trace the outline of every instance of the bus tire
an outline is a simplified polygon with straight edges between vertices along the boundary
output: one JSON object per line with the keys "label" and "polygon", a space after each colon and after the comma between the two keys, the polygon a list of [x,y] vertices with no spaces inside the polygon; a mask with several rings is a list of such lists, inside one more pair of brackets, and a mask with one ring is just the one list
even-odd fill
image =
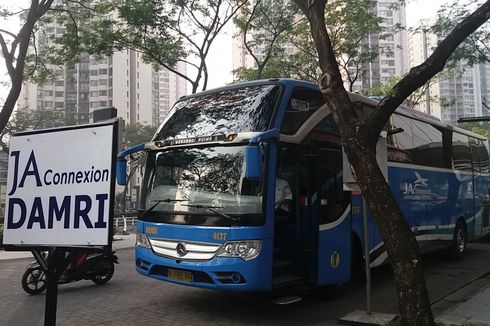
{"label": "bus tire", "polygon": [[450,259],[457,261],[462,259],[466,251],[467,239],[467,235],[466,226],[463,221],[459,220],[456,224],[454,231],[452,243],[450,250]]}

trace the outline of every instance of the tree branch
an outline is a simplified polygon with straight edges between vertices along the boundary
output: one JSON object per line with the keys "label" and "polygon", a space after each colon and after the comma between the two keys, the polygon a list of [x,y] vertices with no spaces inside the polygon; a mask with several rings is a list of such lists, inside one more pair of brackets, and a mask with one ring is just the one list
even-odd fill
{"label": "tree branch", "polygon": [[436,48],[432,54],[425,62],[418,66],[411,69],[409,73],[392,88],[392,94],[384,98],[379,104],[379,109],[369,118],[376,130],[381,131],[382,127],[389,117],[404,100],[412,93],[427,82],[431,78],[443,69],[454,50],[470,35],[474,32],[489,19],[490,13],[490,0],[488,0],[476,10],[458,24]]}
{"label": "tree branch", "polygon": [[17,37],[18,36],[6,30],[2,29],[0,29],[0,33],[4,33],[14,38],[15,38]]}
{"label": "tree branch", "polygon": [[14,78],[15,73],[15,69],[13,65],[14,58],[12,54],[8,51],[7,45],[4,39],[2,34],[0,32],[0,47],[1,45],[3,55],[7,70],[11,79]]}
{"label": "tree branch", "polygon": [[38,56],[38,52],[36,42],[36,36],[34,32],[32,33],[32,37],[33,41],[32,42],[35,54],[35,62],[34,67],[32,67],[31,71],[27,73],[27,75],[31,75],[32,74],[36,71],[38,64],[39,59]]}
{"label": "tree branch", "polygon": [[86,5],[87,4],[80,2],[82,1],[72,0],[64,0],[67,2],[73,3],[79,5],[79,6],[91,11],[95,11],[95,9]]}
{"label": "tree branch", "polygon": [[[310,2],[295,0],[295,2],[306,15],[310,22],[312,35],[317,49],[320,68],[323,74],[319,82],[321,91],[325,97],[331,97],[336,99],[338,105],[342,105],[344,114],[339,114],[338,110],[333,110],[334,118],[338,123],[348,126],[352,126],[356,116],[345,89],[343,85],[342,78],[331,42],[326,28],[325,15],[325,1],[314,1]],[[345,132],[349,134],[353,132],[351,129]],[[348,138],[353,136],[351,135],[345,137]]]}
{"label": "tree branch", "polygon": [[252,57],[258,67],[259,65],[259,61],[257,57],[254,53],[252,49],[249,45],[247,41],[247,36],[248,30],[254,16],[256,8],[260,4],[261,0],[257,0],[253,7],[249,17],[245,25],[243,33],[243,39],[244,45],[247,50]]}
{"label": "tree branch", "polygon": [[[76,40],[76,53],[79,53],[79,42],[78,33],[79,27],[78,29],[78,24],[72,12],[69,10],[64,9],[60,8],[52,8],[51,11],[59,12],[63,12],[67,13],[70,17],[71,21],[72,21],[75,28],[75,34],[77,35]],[[75,2],[77,1],[72,1]]]}
{"label": "tree branch", "polygon": [[191,9],[194,2],[193,0],[190,7],[184,2],[184,5],[183,5],[185,9],[184,11],[186,14],[191,20],[192,21],[203,30],[207,29],[206,28],[196,16],[195,17],[194,10]]}

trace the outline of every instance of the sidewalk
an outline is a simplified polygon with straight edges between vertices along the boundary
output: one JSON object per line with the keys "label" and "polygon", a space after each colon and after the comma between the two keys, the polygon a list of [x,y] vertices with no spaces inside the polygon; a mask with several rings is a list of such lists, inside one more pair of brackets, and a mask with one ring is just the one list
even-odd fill
{"label": "sidewalk", "polygon": [[[483,274],[461,288],[446,296],[436,303],[432,305],[432,310],[435,317],[437,325],[446,326],[490,326],[490,272],[482,273]],[[122,249],[133,248],[135,244],[136,235],[134,233],[127,235],[114,235],[113,247],[116,251]],[[0,249],[0,260],[29,258],[33,260],[33,255],[29,252],[8,252]]]}
{"label": "sidewalk", "polygon": [[[435,321],[440,325],[451,326],[468,325],[477,326],[490,325],[490,273],[485,274],[485,275],[446,297],[438,303],[433,306],[434,315],[438,316]],[[441,311],[441,306],[447,309],[438,315],[437,310]]]}
{"label": "sidewalk", "polygon": [[[118,235],[120,234],[114,236],[114,240],[112,244],[113,249],[117,251],[117,250],[129,248],[133,248],[135,244],[136,236],[134,233],[126,235]],[[0,260],[16,259],[29,258],[35,259],[30,251],[10,251],[0,250]]]}

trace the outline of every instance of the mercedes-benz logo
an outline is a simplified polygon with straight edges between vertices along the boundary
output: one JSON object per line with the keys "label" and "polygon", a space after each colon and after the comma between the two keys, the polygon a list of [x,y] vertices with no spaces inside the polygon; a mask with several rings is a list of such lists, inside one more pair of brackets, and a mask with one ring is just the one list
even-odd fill
{"label": "mercedes-benz logo", "polygon": [[181,257],[185,256],[187,254],[187,250],[184,243],[178,243],[176,247],[177,254]]}

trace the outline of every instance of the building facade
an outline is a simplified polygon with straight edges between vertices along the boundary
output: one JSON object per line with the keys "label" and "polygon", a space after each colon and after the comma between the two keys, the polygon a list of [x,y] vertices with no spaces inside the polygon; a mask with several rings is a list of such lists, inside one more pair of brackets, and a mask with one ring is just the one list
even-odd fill
{"label": "building facade", "polygon": [[[153,117],[154,121],[153,125],[158,126],[168,114],[173,105],[178,99],[186,94],[187,83],[186,80],[180,77],[176,74],[166,69],[161,69],[157,71],[154,71],[153,76]],[[178,71],[185,75],[186,73],[186,65],[180,61],[177,65],[177,71]]]}
{"label": "building facade", "polygon": [[[455,67],[449,72],[441,77],[433,79],[430,83],[422,100],[415,108],[433,115],[445,122],[456,125],[460,118],[490,115],[490,71],[490,64],[486,63],[470,65],[463,60],[456,63]],[[436,35],[429,33],[426,27],[431,24],[427,21],[421,21],[418,28],[413,30],[410,34],[410,45],[409,49],[410,65],[412,67],[419,65],[431,54],[438,41]]]}
{"label": "building facade", "polygon": [[[79,63],[71,66],[59,67],[54,69],[56,79],[42,84],[29,83],[24,85],[19,105],[35,110],[61,110],[72,124],[82,124],[92,122],[93,111],[104,108],[115,107],[119,118],[123,118],[127,124],[140,124],[158,126],[176,100],[187,93],[186,81],[164,68],[156,72],[150,64],[143,63],[138,52],[128,50],[114,53],[111,57],[101,58],[92,58],[88,56],[82,56]],[[180,69],[185,75],[185,65],[181,65]]]}
{"label": "building facade", "polygon": [[371,49],[378,49],[378,56],[370,62],[362,64],[360,79],[354,83],[352,91],[361,93],[365,93],[373,87],[380,83],[388,81],[393,76],[400,76],[408,72],[408,37],[405,29],[398,29],[397,26],[406,26],[406,7],[397,0],[386,0],[382,1],[378,1],[372,10],[382,19],[381,25],[382,32],[368,35],[364,40],[362,46],[366,46]]}
{"label": "building facade", "polygon": [[[367,47],[378,50],[379,48],[379,55],[373,61],[363,64],[360,68],[360,75],[353,85],[352,90],[356,92],[364,93],[381,82],[385,82],[393,76],[398,76],[407,72],[409,67],[408,58],[408,37],[405,29],[397,29],[397,25],[406,26],[406,8],[396,0],[385,0],[383,1],[378,1],[372,9],[382,20],[381,25],[383,29],[382,33],[369,34],[362,42],[361,48]],[[243,41],[243,35],[238,34],[234,39],[234,44],[232,52],[233,60],[233,69],[235,70],[240,67],[246,67],[248,68],[256,66],[254,61],[251,56],[246,50]],[[294,53],[295,49],[292,45],[286,46],[285,51],[288,53]],[[261,58],[261,52],[264,49],[256,48],[255,52],[258,58]],[[350,87],[346,77],[345,77],[345,85],[348,90]],[[246,36],[249,40],[253,38],[253,32]]]}
{"label": "building facade", "polygon": [[[421,20],[416,28],[410,30],[409,35],[409,46],[408,50],[409,60],[409,67],[414,67],[423,63],[430,55],[434,47],[437,46],[437,36],[428,32],[431,22],[428,20]],[[440,89],[438,83],[431,81],[425,85],[423,90],[418,90],[424,93],[414,105],[413,107],[418,110],[437,117],[441,118],[441,109],[440,102],[435,99],[440,99]]]}
{"label": "building facade", "polygon": [[[173,105],[179,98],[187,93],[187,83],[184,79],[164,68],[157,70],[150,64],[144,63],[139,52],[131,50],[124,50],[113,53],[110,57],[97,57],[81,54],[77,64],[52,67],[55,79],[41,84],[25,83],[17,105],[34,110],[56,110],[63,112],[68,124],[84,124],[93,122],[93,111],[113,107],[117,109],[117,116],[124,119],[126,125],[133,124],[152,125],[156,127],[161,123]],[[53,22],[44,26],[37,33],[37,47],[40,52],[52,37],[63,35],[65,29]],[[135,207],[139,196],[140,173],[135,173],[130,181],[128,196],[130,203],[129,207]],[[181,74],[186,75],[186,64],[180,64],[176,67]]]}
{"label": "building facade", "polygon": [[[83,54],[79,56],[79,63],[55,67],[51,67],[55,77],[54,80],[41,84],[25,83],[19,102],[20,106],[28,107],[35,110],[50,109],[56,109],[64,112],[64,116],[73,124],[91,123],[93,111],[104,108],[115,107],[119,118],[123,118],[128,125],[138,123],[157,126],[163,120],[165,113],[181,95],[185,95],[187,91],[186,82],[164,68],[157,72],[151,64],[144,63],[140,53],[132,50],[119,51],[108,57],[96,57]],[[44,51],[53,38],[62,36],[65,32],[64,27],[53,20],[36,32],[37,51]],[[186,74],[186,66],[182,64],[177,66],[178,71],[184,75]],[[55,0],[53,5],[60,5],[65,4],[60,0]],[[159,74],[166,74],[167,78],[155,78]],[[169,101],[161,101],[160,98],[164,98]]]}

